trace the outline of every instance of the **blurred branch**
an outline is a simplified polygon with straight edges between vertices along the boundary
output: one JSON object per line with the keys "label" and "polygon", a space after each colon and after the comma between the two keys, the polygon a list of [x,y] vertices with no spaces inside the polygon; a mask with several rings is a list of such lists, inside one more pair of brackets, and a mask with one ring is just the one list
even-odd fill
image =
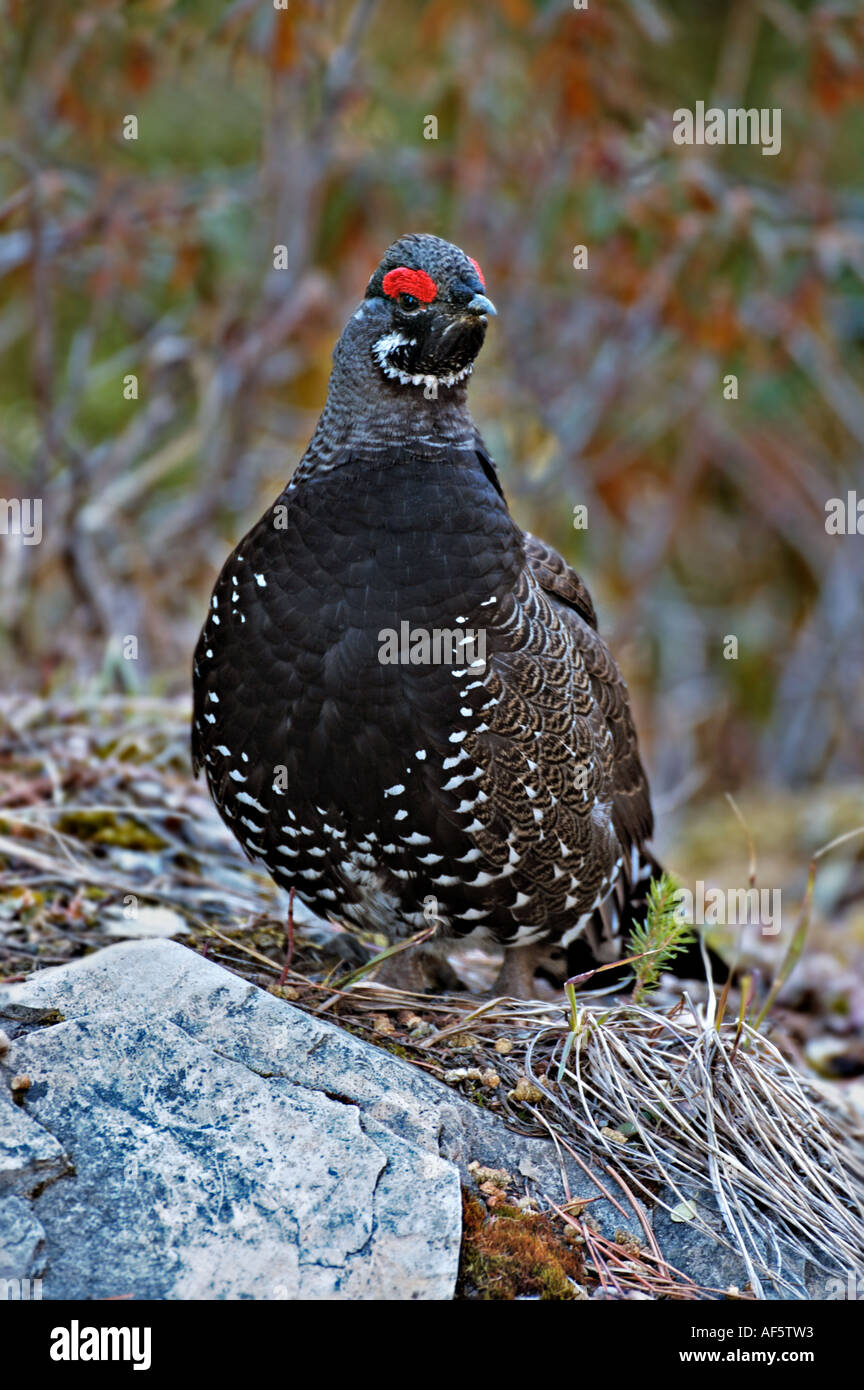
{"label": "blurred branch", "polygon": [[719,55],[713,91],[710,104],[722,106],[738,104],[743,97],[752,67],[761,22],[760,5],[752,0],[732,0],[728,13],[725,32]]}

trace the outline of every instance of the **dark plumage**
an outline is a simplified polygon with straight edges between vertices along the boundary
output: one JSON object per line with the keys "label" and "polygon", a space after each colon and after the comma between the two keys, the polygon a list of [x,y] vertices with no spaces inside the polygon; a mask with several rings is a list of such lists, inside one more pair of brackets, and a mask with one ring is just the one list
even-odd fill
{"label": "dark plumage", "polygon": [[[293,480],[229,558],[219,576],[195,656],[193,758],[205,771],[215,803],[248,854],[316,910],[403,938],[428,921],[429,899],[445,936],[462,936],[477,930],[505,946],[583,938],[591,958],[615,956],[617,925],[649,860],[639,854],[653,827],[650,800],[623,681],[598,631],[592,601],[581,580],[556,551],[519,529],[510,516],[494,467],[466,405],[466,383],[493,310],[478,268],[460,249],[433,236],[409,235],[390,247],[336,347],[328,401]],[[486,664],[381,662],[382,634],[407,622],[412,630],[484,634]],[[524,992],[531,978],[527,967],[514,981]]]}

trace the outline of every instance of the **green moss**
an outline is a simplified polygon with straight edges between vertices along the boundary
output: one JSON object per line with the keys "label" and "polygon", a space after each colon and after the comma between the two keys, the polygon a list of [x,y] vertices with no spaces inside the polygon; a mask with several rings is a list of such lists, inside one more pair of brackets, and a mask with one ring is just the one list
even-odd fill
{"label": "green moss", "polygon": [[518,1297],[538,1297],[542,1300],[574,1301],[583,1296],[579,1287],[585,1279],[581,1253],[569,1244],[560,1226],[546,1214],[525,1212],[508,1204],[497,1205],[491,1214],[474,1195],[463,1193],[463,1234],[458,1291],[462,1298],[486,1300],[512,1300]]}
{"label": "green moss", "polygon": [[161,851],[167,848],[167,842],[150,829],[130,817],[107,812],[76,811],[65,814],[58,819],[57,828],[62,832],[84,841],[143,851]]}

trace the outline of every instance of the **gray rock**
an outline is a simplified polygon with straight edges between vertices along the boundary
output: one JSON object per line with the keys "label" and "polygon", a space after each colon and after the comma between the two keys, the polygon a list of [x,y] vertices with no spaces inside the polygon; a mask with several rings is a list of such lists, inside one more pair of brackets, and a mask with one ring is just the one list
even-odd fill
{"label": "gray rock", "polygon": [[29,1280],[40,1274],[44,1265],[44,1253],[42,1249],[45,1233],[41,1223],[34,1217],[31,1204],[16,1195],[0,1199],[0,1279]]}
{"label": "gray rock", "polygon": [[198,1044],[167,1020],[130,1020],[116,1013],[63,1024],[24,1040],[19,1047],[34,1082],[27,1101],[39,1119],[59,1134],[75,1159],[76,1177],[48,1187],[35,1205],[48,1236],[50,1255],[46,1297],[103,1298],[127,1293],[139,1298],[263,1297],[448,1297],[458,1254],[459,1183],[449,1164],[409,1146],[379,1126],[366,1134],[358,1109],[278,1078],[263,1078]]}
{"label": "gray rock", "polygon": [[[12,1044],[11,1063],[31,1074],[28,1110],[59,1137],[75,1160],[76,1178],[51,1185],[36,1205],[48,1235],[51,1258],[45,1296],[103,1298],[126,1294],[146,1298],[363,1296],[371,1267],[399,1275],[374,1291],[380,1297],[442,1296],[450,1293],[459,1213],[459,1184],[447,1163],[409,1147],[387,1131],[364,1132],[359,1110],[277,1077],[263,1078],[195,1041],[173,1023],[111,1011],[48,1028]],[[405,1191],[433,1216],[422,1236],[406,1243],[404,1262],[383,1257],[374,1247],[392,1239],[405,1246]],[[398,1212],[386,1209],[391,1193],[402,1201]]]}
{"label": "gray rock", "polygon": [[[7,1081],[0,1089],[0,1195],[13,1193],[29,1195],[42,1185],[57,1177],[68,1169],[69,1161],[57,1139],[40,1125],[20,1106],[12,1100]],[[7,1064],[11,1050],[1,1060]],[[0,1241],[4,1235],[0,1226]]]}

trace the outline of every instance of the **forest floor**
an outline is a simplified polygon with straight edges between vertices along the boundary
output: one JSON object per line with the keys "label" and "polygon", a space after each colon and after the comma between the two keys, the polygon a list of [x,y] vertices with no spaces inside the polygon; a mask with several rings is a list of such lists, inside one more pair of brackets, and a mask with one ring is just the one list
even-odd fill
{"label": "forest floor", "polygon": [[[0,983],[71,960],[119,939],[172,936],[257,985],[404,1058],[527,1133],[553,1133],[575,1158],[613,1160],[630,1185],[650,1187],[639,1117],[656,1105],[643,1090],[665,1074],[668,1093],[681,1089],[682,1113],[651,1157],[660,1175],[677,1180],[694,1160],[686,1117],[695,1104],[710,1104],[730,1163],[745,1162],[755,1179],[744,1199],[757,1211],[780,1180],[770,1140],[820,1110],[826,1133],[810,1152],[787,1154],[791,1167],[835,1168],[839,1182],[819,1211],[808,1197],[816,1232],[841,1261],[864,1258],[861,1142],[864,1136],[864,883],[859,841],[842,845],[820,865],[809,929],[799,960],[761,1030],[752,1026],[771,981],[781,967],[805,892],[808,860],[818,846],[852,829],[862,804],[860,788],[842,788],[832,798],[750,797],[734,808],[688,816],[675,843],[675,868],[682,882],[747,883],[752,868],[746,833],[758,842],[757,882],[784,885],[784,931],[776,938],[717,926],[711,943],[738,957],[750,983],[720,999],[704,984],[690,988],[685,1005],[670,981],[640,1010],[607,992],[568,1000],[562,990],[532,1003],[484,999],[497,964],[478,951],[462,951],[451,958],[465,989],[415,996],[355,975],[387,943],[311,918],[298,901],[289,933],[284,895],[244,857],[189,768],[187,703],[165,698],[100,697],[59,699],[7,698],[0,713]],[[553,1240],[552,1281],[527,1281],[528,1296],[559,1297],[575,1284],[567,1270],[582,1260],[584,1288],[664,1298],[699,1296],[687,1282],[599,1239],[584,1212],[562,1212],[551,1235],[547,1216],[517,1197],[511,1174],[478,1173],[477,1191],[466,1197],[468,1296],[514,1297],[511,1284],[500,1279],[499,1238],[535,1259],[538,1238]],[[734,1094],[743,1077],[751,1093],[763,1088],[767,1110],[756,1119]],[[707,1148],[697,1161],[707,1188],[723,1195]],[[588,1062],[594,1054],[615,1082],[603,1089]],[[803,1240],[791,1204],[784,1232]],[[846,1220],[844,1183],[860,1216]],[[484,1289],[482,1269],[497,1270]]]}

